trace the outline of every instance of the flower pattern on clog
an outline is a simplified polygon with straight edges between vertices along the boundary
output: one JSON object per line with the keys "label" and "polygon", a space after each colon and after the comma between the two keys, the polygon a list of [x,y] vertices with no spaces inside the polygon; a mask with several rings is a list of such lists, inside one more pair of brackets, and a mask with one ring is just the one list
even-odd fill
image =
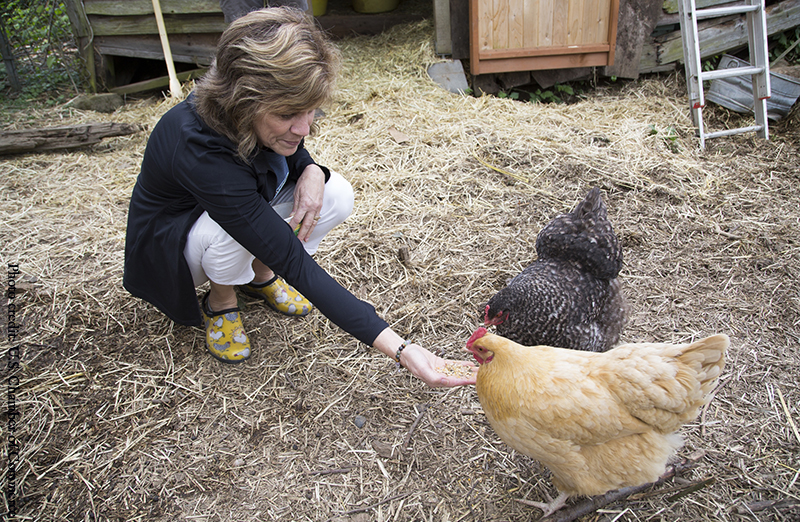
{"label": "flower pattern on clog", "polygon": [[208,308],[207,303],[208,293],[203,299],[201,307],[204,319],[206,332],[206,346],[211,355],[224,363],[236,363],[246,360],[250,355],[250,342],[244,330],[239,310],[225,310],[220,315],[212,313]]}
{"label": "flower pattern on clog", "polygon": [[304,316],[310,313],[313,309],[312,303],[296,290],[281,279],[276,277],[270,284],[262,287],[250,284],[238,287],[241,292],[248,296],[260,299],[264,301],[274,310],[284,315],[300,317]]}

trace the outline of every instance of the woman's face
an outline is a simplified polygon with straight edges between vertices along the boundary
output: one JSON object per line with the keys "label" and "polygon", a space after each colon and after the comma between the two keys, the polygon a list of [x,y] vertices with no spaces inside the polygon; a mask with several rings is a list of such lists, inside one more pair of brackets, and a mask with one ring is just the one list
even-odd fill
{"label": "woman's face", "polygon": [[255,132],[259,143],[262,147],[266,147],[283,156],[290,156],[296,151],[302,139],[308,135],[313,121],[315,109],[295,114],[277,114],[267,113],[254,121]]}

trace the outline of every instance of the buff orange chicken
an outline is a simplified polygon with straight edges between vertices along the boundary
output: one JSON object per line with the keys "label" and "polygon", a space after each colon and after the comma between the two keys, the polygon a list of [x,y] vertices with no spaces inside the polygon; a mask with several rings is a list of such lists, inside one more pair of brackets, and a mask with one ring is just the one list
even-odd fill
{"label": "buff orange chicken", "polygon": [[646,484],[657,480],[664,472],[668,460],[683,443],[677,430],[696,418],[700,410],[708,401],[722,371],[729,340],[725,334],[719,334],[688,344],[637,343],[620,345],[606,352],[589,352],[542,346],[526,347],[480,328],[467,341],[467,348],[480,364],[476,387],[479,400],[492,428],[508,446],[540,462],[549,468],[560,495],[550,503],[532,503],[549,514],[563,507],[569,497],[579,495],[593,496],[624,487]]}

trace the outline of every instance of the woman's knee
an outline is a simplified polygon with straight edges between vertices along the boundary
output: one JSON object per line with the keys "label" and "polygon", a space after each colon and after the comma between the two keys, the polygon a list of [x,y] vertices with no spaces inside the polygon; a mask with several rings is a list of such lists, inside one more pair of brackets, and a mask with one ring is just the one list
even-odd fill
{"label": "woman's knee", "polygon": [[192,273],[193,279],[196,287],[208,280],[224,285],[244,284],[252,280],[253,274],[251,265],[254,257],[204,212],[197,221],[190,231],[184,251],[184,255]]}
{"label": "woman's knee", "polygon": [[326,184],[324,205],[326,213],[330,213],[330,219],[338,223],[342,222],[351,215],[354,207],[354,192],[351,183],[338,173],[331,171],[331,176]]}

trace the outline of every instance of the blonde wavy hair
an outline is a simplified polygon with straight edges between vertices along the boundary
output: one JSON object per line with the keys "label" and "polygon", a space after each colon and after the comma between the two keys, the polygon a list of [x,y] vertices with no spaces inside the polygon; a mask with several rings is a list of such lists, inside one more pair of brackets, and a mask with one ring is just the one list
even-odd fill
{"label": "blonde wavy hair", "polygon": [[[223,33],[218,44],[216,57],[208,72],[195,86],[195,106],[200,117],[212,128],[237,144],[239,156],[247,162],[256,152],[258,145],[253,123],[265,114],[291,115],[317,108],[331,98],[341,61],[338,50],[312,18],[302,11],[287,7],[275,7],[254,11],[232,22]],[[312,125],[312,133],[317,129]]]}

